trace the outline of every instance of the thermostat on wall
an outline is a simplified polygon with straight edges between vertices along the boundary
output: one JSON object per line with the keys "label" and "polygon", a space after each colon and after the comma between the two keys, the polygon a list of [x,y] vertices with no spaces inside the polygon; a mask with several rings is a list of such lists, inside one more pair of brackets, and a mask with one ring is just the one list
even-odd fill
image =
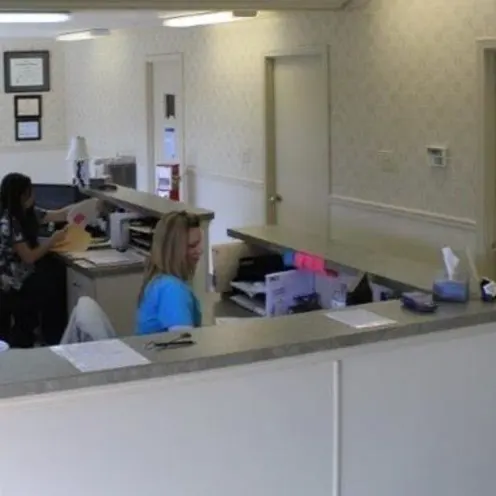
{"label": "thermostat on wall", "polygon": [[427,151],[429,166],[434,167],[446,167],[448,162],[448,148],[440,146],[428,146]]}

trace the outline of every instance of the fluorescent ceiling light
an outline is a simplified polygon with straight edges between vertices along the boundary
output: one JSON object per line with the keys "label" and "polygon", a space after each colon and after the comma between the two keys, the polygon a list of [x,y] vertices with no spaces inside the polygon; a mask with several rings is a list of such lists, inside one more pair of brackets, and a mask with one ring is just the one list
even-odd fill
{"label": "fluorescent ceiling light", "polygon": [[83,31],[68,33],[57,36],[57,41],[78,41],[89,40],[110,35],[110,31],[107,29],[101,28],[103,29],[94,29]]}
{"label": "fluorescent ceiling light", "polygon": [[162,24],[167,27],[176,27],[180,28],[198,26],[231,22],[248,18],[253,18],[257,16],[257,11],[235,12],[226,11],[222,12],[209,12],[191,15],[186,15],[165,19]]}
{"label": "fluorescent ceiling light", "polygon": [[12,12],[0,11],[0,23],[59,23],[68,21],[70,18],[70,14],[66,13],[44,12]]}

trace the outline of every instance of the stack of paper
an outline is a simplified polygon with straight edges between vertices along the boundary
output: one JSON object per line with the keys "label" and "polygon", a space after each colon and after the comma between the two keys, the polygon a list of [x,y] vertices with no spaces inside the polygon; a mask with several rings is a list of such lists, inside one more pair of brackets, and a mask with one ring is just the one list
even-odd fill
{"label": "stack of paper", "polygon": [[82,372],[91,372],[105,370],[122,368],[148,364],[150,361],[121,341],[116,339],[100,341],[57,346],[51,347],[51,349],[54,353],[70,362],[72,365]]}
{"label": "stack of paper", "polygon": [[144,261],[144,257],[132,251],[122,252],[114,250],[95,250],[84,253],[82,258],[87,261],[95,265],[111,265],[120,264],[118,265],[136,263]]}
{"label": "stack of paper", "polygon": [[336,311],[325,314],[330,319],[337,321],[354,328],[361,329],[373,328],[390,326],[396,324],[397,322],[391,319],[379,315],[370,311],[362,309],[346,309],[348,310]]}

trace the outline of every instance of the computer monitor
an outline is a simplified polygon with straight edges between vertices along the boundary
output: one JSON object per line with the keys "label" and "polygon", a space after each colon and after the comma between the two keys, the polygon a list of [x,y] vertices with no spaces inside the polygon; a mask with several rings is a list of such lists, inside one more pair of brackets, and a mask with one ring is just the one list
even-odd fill
{"label": "computer monitor", "polygon": [[33,186],[33,191],[35,199],[35,204],[39,207],[46,210],[57,210],[78,202],[83,200],[88,197],[79,191],[80,190],[75,186],[68,184],[35,184]]}

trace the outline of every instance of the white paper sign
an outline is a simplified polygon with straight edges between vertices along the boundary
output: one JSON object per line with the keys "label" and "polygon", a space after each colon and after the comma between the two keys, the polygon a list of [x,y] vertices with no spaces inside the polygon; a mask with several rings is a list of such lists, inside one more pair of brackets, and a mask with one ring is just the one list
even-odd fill
{"label": "white paper sign", "polygon": [[75,367],[82,372],[90,372],[122,368],[149,364],[150,361],[121,341],[116,339],[107,340],[56,346],[50,348],[54,353],[70,362]]}

